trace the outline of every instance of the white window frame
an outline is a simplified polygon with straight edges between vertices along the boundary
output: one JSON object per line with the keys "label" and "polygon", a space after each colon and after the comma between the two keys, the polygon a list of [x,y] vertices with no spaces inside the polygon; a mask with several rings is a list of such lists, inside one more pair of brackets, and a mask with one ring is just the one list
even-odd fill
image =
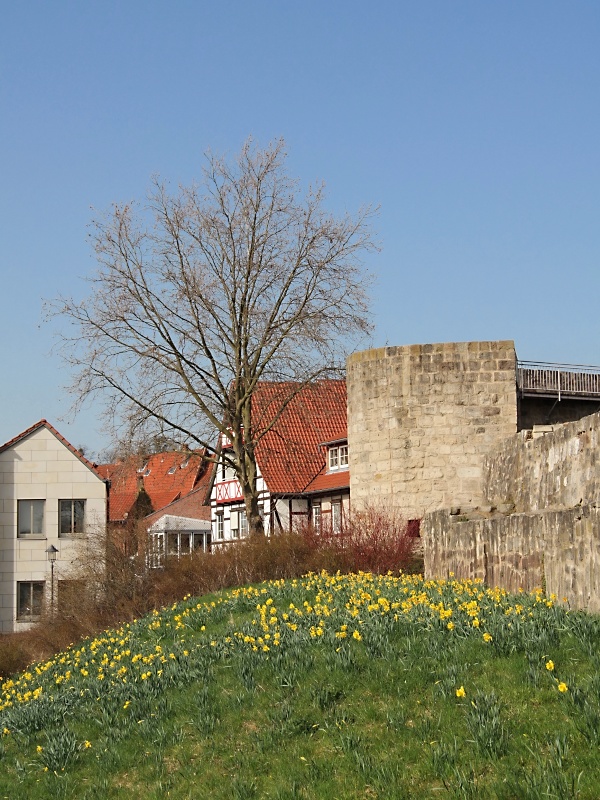
{"label": "white window frame", "polygon": [[217,540],[222,541],[224,538],[224,514],[220,513],[216,515],[216,536]]}
{"label": "white window frame", "polygon": [[328,467],[331,472],[338,469],[338,447],[331,447],[328,451]]}
{"label": "white window frame", "polygon": [[348,445],[341,445],[339,448],[339,462],[340,468],[348,467]]}
{"label": "white window frame", "polygon": [[346,469],[348,466],[348,445],[341,445],[328,448],[328,471],[332,472],[342,469]]}
{"label": "white window frame", "polygon": [[331,502],[331,528],[333,533],[338,533],[341,531],[342,521],[342,503],[339,499]]}
{"label": "white window frame", "polygon": [[[45,534],[45,499],[19,499],[17,502],[17,538],[44,538]],[[35,526],[34,504],[39,504],[37,509],[41,508],[41,521],[40,530],[33,530]],[[21,528],[26,521],[30,530],[21,532]]]}
{"label": "white window frame", "polygon": [[[78,498],[76,499],[63,499],[59,500],[58,517],[59,538],[69,538],[75,536],[83,535],[85,532],[85,523],[86,503],[85,499]],[[70,504],[70,531],[62,531],[62,514],[63,504]],[[78,527],[76,524],[75,503],[81,503],[83,507],[83,512],[81,526],[81,530],[74,530]]]}
{"label": "white window frame", "polygon": [[320,503],[312,505],[312,524],[313,528],[316,533],[321,533],[322,527],[322,511],[321,504]]}

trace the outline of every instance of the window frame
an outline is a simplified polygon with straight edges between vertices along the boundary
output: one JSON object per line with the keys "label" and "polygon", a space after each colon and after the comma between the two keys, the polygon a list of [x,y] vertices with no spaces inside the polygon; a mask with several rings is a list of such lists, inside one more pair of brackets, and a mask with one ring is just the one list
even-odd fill
{"label": "window frame", "polygon": [[342,504],[342,500],[335,500],[331,502],[331,528],[332,532],[337,534],[341,532],[343,511]]}
{"label": "window frame", "polygon": [[[45,538],[45,499],[37,498],[33,499],[17,499],[17,538],[34,538],[41,539]],[[41,510],[41,521],[40,530],[21,531],[22,520],[25,518],[24,509],[26,504],[30,505],[27,515],[29,518],[29,525],[32,530],[34,527],[34,504],[40,504]]]}
{"label": "window frame", "polygon": [[[39,620],[43,616],[45,601],[45,589],[46,581],[16,581],[16,622],[34,622]],[[24,613],[23,608],[23,604],[21,601],[21,593],[22,587],[29,587],[29,614]],[[34,596],[34,587],[41,591],[37,599]]]}
{"label": "window frame", "polygon": [[246,513],[245,509],[239,511],[238,522],[238,537],[241,539],[246,538],[248,534],[248,522]]}
{"label": "window frame", "polygon": [[[59,538],[72,538],[85,535],[86,525],[86,500],[82,498],[74,498],[70,499],[59,499],[58,504],[58,534]],[[63,531],[63,504],[70,504],[70,531]],[[75,511],[75,503],[82,503],[81,516],[81,524],[78,526],[77,521],[77,515]],[[77,526],[82,530],[76,530]]]}
{"label": "window frame", "polygon": [[321,533],[322,529],[322,508],[321,503],[317,503],[312,505],[311,512],[311,519],[313,530],[317,533]]}
{"label": "window frame", "polygon": [[327,468],[329,472],[333,472],[345,469],[347,469],[349,465],[348,456],[348,444],[340,445],[328,447],[327,464]]}

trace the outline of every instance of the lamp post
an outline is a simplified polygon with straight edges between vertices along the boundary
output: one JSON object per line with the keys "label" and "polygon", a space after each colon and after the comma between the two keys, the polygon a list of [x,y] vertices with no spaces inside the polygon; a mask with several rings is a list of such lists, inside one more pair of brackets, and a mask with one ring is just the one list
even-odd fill
{"label": "lamp post", "polygon": [[52,543],[46,550],[48,560],[50,561],[51,569],[51,617],[55,616],[54,615],[54,566],[59,551]]}

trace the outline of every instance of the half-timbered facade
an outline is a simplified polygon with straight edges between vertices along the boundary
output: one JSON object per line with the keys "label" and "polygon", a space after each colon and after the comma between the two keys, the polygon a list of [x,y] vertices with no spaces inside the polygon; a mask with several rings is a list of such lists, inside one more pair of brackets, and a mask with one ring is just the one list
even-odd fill
{"label": "half-timbered facade", "polygon": [[[253,425],[267,429],[259,442],[256,452],[258,475],[259,506],[267,534],[292,530],[296,522],[312,522],[317,530],[326,529],[339,530],[349,510],[349,484],[345,380],[322,380],[303,388],[278,416],[281,399],[290,389],[289,385],[270,383],[260,384],[253,398]],[[211,496],[212,544],[216,545],[234,542],[248,535],[248,525],[241,487],[232,469],[223,457],[216,465]],[[224,436],[221,442],[221,452],[226,456],[231,444]],[[269,428],[270,422],[277,417],[275,424]]]}

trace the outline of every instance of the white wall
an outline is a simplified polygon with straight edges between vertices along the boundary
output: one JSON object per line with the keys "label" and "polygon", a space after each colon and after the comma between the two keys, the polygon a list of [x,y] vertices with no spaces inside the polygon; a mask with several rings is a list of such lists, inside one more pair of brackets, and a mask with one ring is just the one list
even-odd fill
{"label": "white wall", "polygon": [[[85,499],[85,526],[87,535],[97,535],[106,528],[106,487],[104,481],[82,462],[47,428],[41,427],[0,454],[0,632],[7,632],[28,627],[28,623],[16,621],[16,607],[17,585],[18,581],[46,581],[46,602],[50,594],[50,564],[45,551],[52,543],[59,551],[55,565],[55,593],[60,579],[68,576],[69,568],[84,539],[59,537],[59,500]],[[17,538],[17,516],[18,500],[45,500],[43,535]]]}

